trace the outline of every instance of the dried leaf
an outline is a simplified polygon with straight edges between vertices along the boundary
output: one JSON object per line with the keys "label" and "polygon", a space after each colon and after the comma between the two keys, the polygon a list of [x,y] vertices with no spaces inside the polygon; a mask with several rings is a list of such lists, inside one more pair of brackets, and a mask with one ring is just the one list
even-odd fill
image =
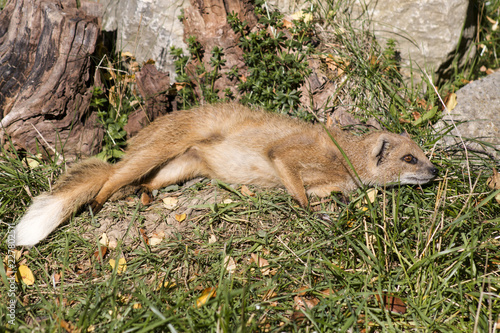
{"label": "dried leaf", "polygon": [[[118,265],[116,269],[117,274],[121,274],[126,271],[127,267],[125,257],[124,259],[123,257],[118,260]],[[117,262],[113,259],[111,259],[110,258],[109,263],[113,270],[114,268],[115,270],[116,263]]]}
{"label": "dried leaf", "polygon": [[495,190],[500,189],[500,174],[494,167],[493,171],[493,175],[487,179],[487,185],[490,189]]}
{"label": "dried leaf", "polygon": [[148,246],[149,244],[149,238],[146,234],[145,230],[142,228],[140,228],[139,231],[144,240],[144,241]]}
{"label": "dried leaf", "polygon": [[163,231],[159,231],[161,232],[153,233],[153,234],[149,239],[149,245],[154,246],[155,246],[161,243],[165,237],[165,233]]}
{"label": "dried leaf", "polygon": [[317,305],[319,303],[319,299],[315,297],[311,297],[299,296],[298,295],[294,297],[294,308],[297,310],[303,309],[304,310],[311,309]]}
{"label": "dried leaf", "polygon": [[178,199],[174,197],[167,197],[163,199],[165,209],[172,209],[176,207],[178,203]]}
{"label": "dried leaf", "polygon": [[261,271],[262,275],[266,276],[271,274],[271,270],[270,270],[268,261],[265,259],[259,256],[258,254],[252,253],[251,256],[251,262],[252,262],[256,263],[259,268],[261,268]]}
{"label": "dried leaf", "polygon": [[313,19],[313,15],[310,13],[305,13],[301,10],[298,11],[290,15],[291,19],[294,20],[298,21],[303,20],[304,23],[308,23],[312,21]]}
{"label": "dried leaf", "polygon": [[60,319],[59,321],[59,325],[67,332],[75,332],[77,331],[74,325],[69,322],[68,322],[64,320]]}
{"label": "dried leaf", "polygon": [[134,303],[133,305],[133,309],[141,309],[142,307],[143,306],[139,303]]}
{"label": "dried leaf", "polygon": [[107,252],[107,247],[102,245],[99,249],[95,251],[93,255],[95,259],[102,261],[102,257],[103,259]]}
{"label": "dried leaf", "polygon": [[406,305],[403,300],[399,298],[394,296],[390,296],[386,294],[382,294],[382,300],[381,302],[380,296],[377,294],[375,295],[378,301],[389,311],[397,313],[402,314],[406,313]]}
{"label": "dried leaf", "polygon": [[196,307],[199,308],[206,304],[210,298],[215,297],[216,293],[216,288],[214,287],[209,287],[205,289],[204,289],[201,296],[196,300]]}
{"label": "dried leaf", "polygon": [[224,265],[226,269],[229,273],[234,273],[236,270],[236,264],[233,258],[229,256],[226,256],[224,260]]}
{"label": "dried leaf", "polygon": [[20,282],[18,281],[21,280],[27,285],[33,285],[34,283],[34,276],[31,270],[25,265],[20,265],[17,272],[16,277],[16,282]]}
{"label": "dried leaf", "polygon": [[175,215],[175,219],[179,222],[183,222],[186,218],[187,215],[184,213],[182,214],[177,214]]}
{"label": "dried leaf", "polygon": [[99,238],[99,243],[106,247],[110,246],[109,245],[109,241],[108,237],[106,233],[103,233],[101,236],[100,240]]}
{"label": "dried leaf", "polygon": [[152,201],[153,203],[153,199],[148,192],[142,192],[140,200],[142,205],[149,205]]}
{"label": "dried leaf", "polygon": [[213,243],[217,242],[217,240],[216,236],[212,234],[209,239],[209,244],[213,244]]}
{"label": "dried leaf", "polygon": [[254,195],[255,197],[255,193],[254,193],[248,189],[249,188],[245,185],[244,184],[241,188],[241,193],[244,195],[253,197]]}
{"label": "dried leaf", "polygon": [[286,18],[283,19],[283,26],[288,29],[292,27],[293,27],[293,22],[292,24],[291,18],[286,17]]}
{"label": "dried leaf", "polygon": [[449,112],[450,112],[455,108],[458,103],[457,102],[457,96],[455,93],[451,93],[448,98],[448,99],[446,103],[446,107],[448,111]]}

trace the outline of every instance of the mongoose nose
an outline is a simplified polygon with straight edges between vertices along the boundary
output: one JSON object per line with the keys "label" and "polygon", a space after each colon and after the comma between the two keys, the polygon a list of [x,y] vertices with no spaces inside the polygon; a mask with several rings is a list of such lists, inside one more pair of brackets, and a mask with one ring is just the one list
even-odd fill
{"label": "mongoose nose", "polygon": [[430,172],[433,174],[431,175],[437,176],[439,172],[439,171],[436,167],[432,167],[430,170]]}

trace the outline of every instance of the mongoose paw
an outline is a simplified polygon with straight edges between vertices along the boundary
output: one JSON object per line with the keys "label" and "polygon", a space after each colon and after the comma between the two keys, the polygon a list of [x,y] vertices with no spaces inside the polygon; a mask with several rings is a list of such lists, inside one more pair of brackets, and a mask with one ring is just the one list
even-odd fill
{"label": "mongoose paw", "polygon": [[90,205],[90,209],[91,209],[93,215],[95,215],[102,209],[103,205],[94,200]]}

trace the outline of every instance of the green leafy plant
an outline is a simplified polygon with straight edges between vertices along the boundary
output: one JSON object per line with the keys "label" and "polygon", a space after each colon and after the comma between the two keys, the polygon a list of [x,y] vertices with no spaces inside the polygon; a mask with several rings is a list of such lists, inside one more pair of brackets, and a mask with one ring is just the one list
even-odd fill
{"label": "green leafy plant", "polygon": [[104,160],[117,159],[123,155],[123,149],[126,145],[126,136],[127,134],[124,128],[128,120],[128,115],[125,113],[118,113],[116,109],[108,103],[108,99],[104,97],[102,89],[98,87],[94,87],[93,94],[93,98],[91,102],[91,107],[95,108],[100,122],[105,127],[105,135],[103,139],[103,150],[96,156]]}
{"label": "green leafy plant", "polygon": [[290,112],[299,106],[300,93],[299,89],[310,72],[306,56],[312,52],[311,44],[311,26],[302,20],[295,20],[290,28],[291,37],[287,37],[283,29],[283,15],[278,12],[269,12],[262,1],[257,1],[255,8],[255,12],[262,27],[258,31],[249,32],[247,23],[239,19],[235,13],[228,16],[228,22],[234,31],[241,35],[239,45],[243,51],[243,58],[248,70],[248,76],[240,80],[238,88],[242,95],[241,103],[259,105],[269,110],[281,112]]}

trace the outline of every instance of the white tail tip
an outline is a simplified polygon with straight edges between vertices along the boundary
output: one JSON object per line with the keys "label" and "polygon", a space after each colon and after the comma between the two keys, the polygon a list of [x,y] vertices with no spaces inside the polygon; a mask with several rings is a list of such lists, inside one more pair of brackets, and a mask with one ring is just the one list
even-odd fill
{"label": "white tail tip", "polygon": [[57,226],[63,222],[64,198],[43,194],[33,199],[33,202],[26,213],[17,225],[15,229],[16,246],[33,246],[48,236]]}

